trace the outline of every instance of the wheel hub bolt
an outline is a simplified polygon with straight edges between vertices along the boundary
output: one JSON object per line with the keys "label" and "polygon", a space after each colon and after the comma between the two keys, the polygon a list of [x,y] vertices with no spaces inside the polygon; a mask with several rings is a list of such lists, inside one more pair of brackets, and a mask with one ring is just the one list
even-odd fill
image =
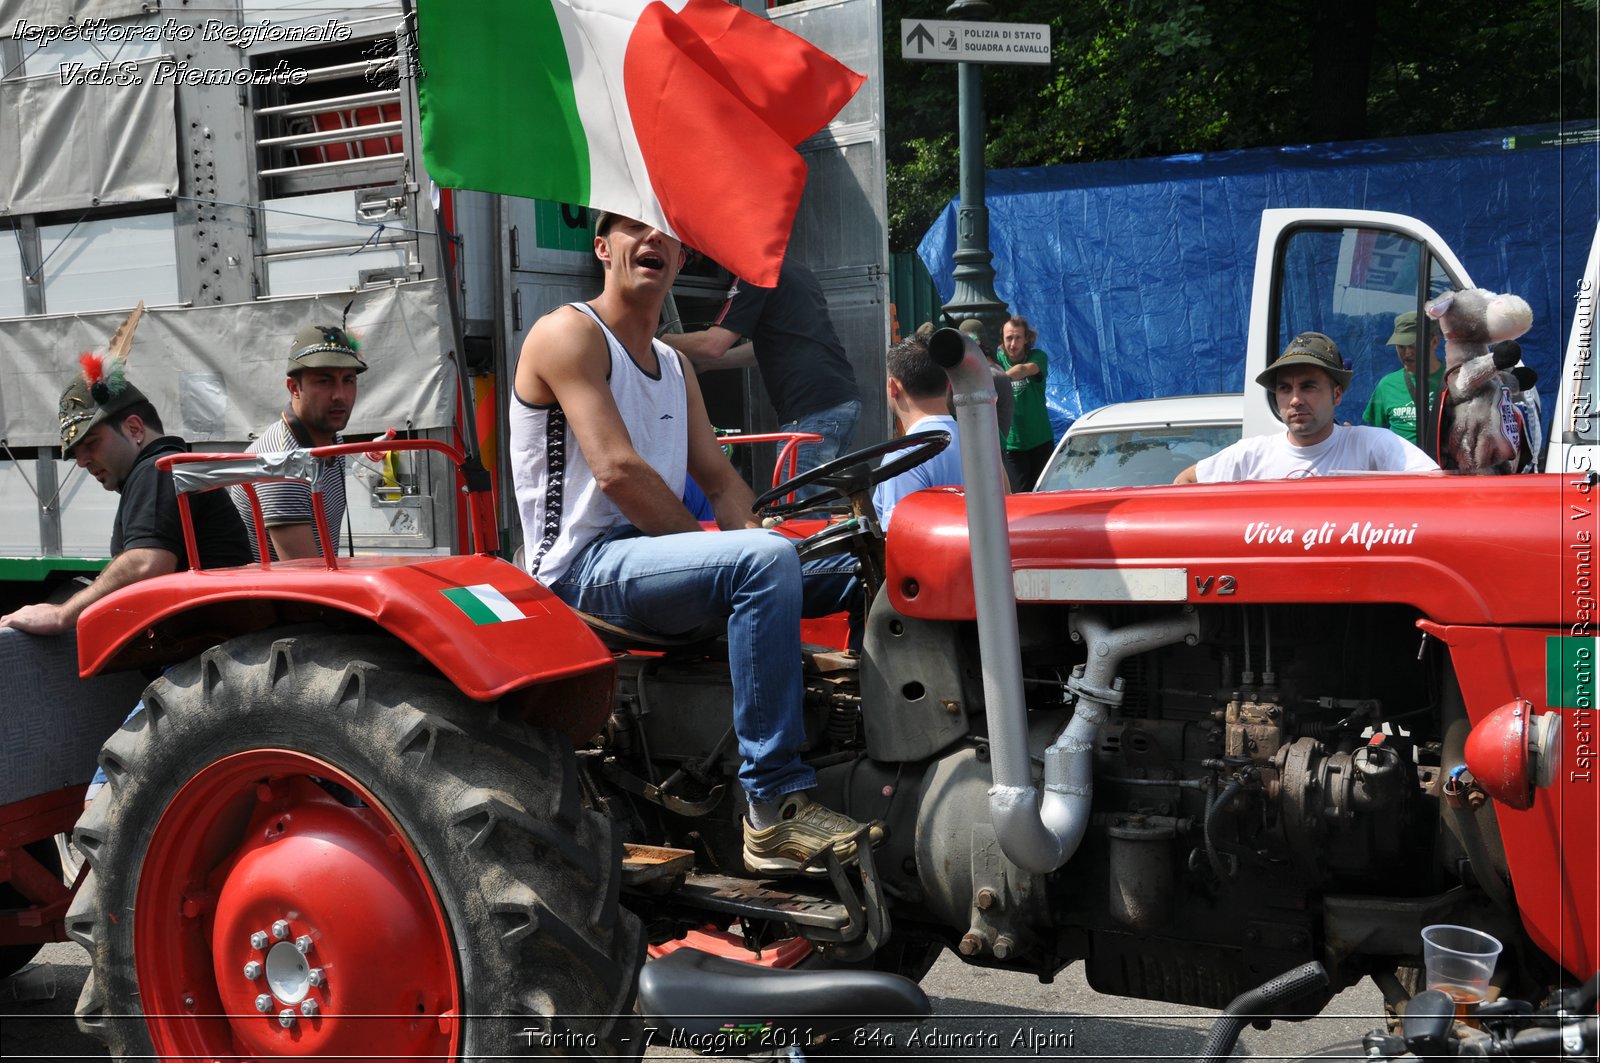
{"label": "wheel hub bolt", "polygon": [[252,934],[250,940],[251,947],[257,950],[264,950],[268,945],[270,941],[268,934],[264,931],[257,931]]}
{"label": "wheel hub bolt", "polygon": [[271,1011],[273,1004],[273,998],[268,994],[261,994],[256,997],[255,1006],[259,1012],[264,1013]]}
{"label": "wheel hub bolt", "polygon": [[287,1029],[293,1026],[297,1020],[297,1014],[293,1008],[285,1008],[279,1013],[278,1018],[280,1026]]}
{"label": "wheel hub bolt", "polygon": [[260,977],[262,969],[261,964],[257,961],[252,960],[245,965],[243,971],[244,975],[248,980],[253,981]]}
{"label": "wheel hub bolt", "polygon": [[307,975],[308,983],[313,987],[322,987],[325,983],[325,971],[321,968],[312,968]]}
{"label": "wheel hub bolt", "polygon": [[300,1010],[301,1014],[309,1018],[315,1016],[319,1011],[317,1003],[314,999],[306,999],[300,1003]]}
{"label": "wheel hub bolt", "polygon": [[303,955],[311,951],[313,944],[312,938],[308,935],[301,935],[295,939],[294,944],[295,948]]}
{"label": "wheel hub bolt", "polygon": [[279,920],[272,923],[271,931],[273,938],[277,940],[286,940],[289,935],[289,924],[284,920]]}

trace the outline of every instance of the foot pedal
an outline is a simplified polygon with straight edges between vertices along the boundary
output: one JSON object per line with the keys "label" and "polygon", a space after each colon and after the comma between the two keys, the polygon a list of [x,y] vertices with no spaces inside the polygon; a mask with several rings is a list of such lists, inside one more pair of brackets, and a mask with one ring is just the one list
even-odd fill
{"label": "foot pedal", "polygon": [[792,925],[798,933],[814,943],[829,946],[837,958],[848,961],[862,960],[876,951],[889,938],[889,916],[877,878],[872,851],[865,835],[871,825],[863,825],[857,842],[859,880],[855,883],[830,846],[821,851],[827,877],[837,894],[833,898],[787,889],[790,880],[775,881],[710,874],[689,874],[674,895],[691,906],[745,918]]}
{"label": "foot pedal", "polygon": [[855,674],[859,671],[860,659],[858,654],[848,651],[841,651],[818,647],[805,646],[802,650],[805,662],[813,672],[831,676],[837,673]]}
{"label": "foot pedal", "polygon": [[636,886],[685,874],[692,868],[694,861],[693,851],[659,846],[625,843],[621,881],[624,886]]}
{"label": "foot pedal", "polygon": [[850,926],[850,912],[845,905],[836,900],[776,887],[773,881],[711,874],[690,874],[676,896],[694,907],[752,919],[781,923],[839,934]]}

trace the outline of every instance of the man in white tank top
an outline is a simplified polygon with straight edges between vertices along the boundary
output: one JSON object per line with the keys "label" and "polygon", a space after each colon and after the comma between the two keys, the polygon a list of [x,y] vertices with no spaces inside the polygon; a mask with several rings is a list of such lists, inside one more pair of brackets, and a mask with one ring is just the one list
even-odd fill
{"label": "man in white tank top", "polygon": [[[510,406],[510,446],[528,570],[570,606],[619,626],[668,636],[684,634],[726,619],[735,729],[742,761],[740,775],[750,812],[743,825],[746,868],[767,874],[794,871],[829,844],[843,861],[855,859],[854,837],[861,825],[808,799],[817,777],[798,757],[804,734],[799,626],[803,607],[811,614],[842,610],[848,582],[838,558],[818,578],[822,594],[808,596],[793,541],[760,527],[752,512],[753,492],[729,463],[715,438],[693,371],[686,372],[677,352],[654,339],[664,301],[685,258],[681,242],[644,223],[604,212],[598,216],[594,248],[604,271],[604,291],[592,302],[561,307],[536,322],[522,346]],[[680,500],[690,475],[710,502],[721,532],[706,533]],[[873,823],[868,836],[874,845],[883,838],[882,826]]]}
{"label": "man in white tank top", "polygon": [[1181,484],[1267,479],[1289,479],[1364,471],[1413,472],[1437,471],[1438,467],[1423,451],[1387,429],[1335,423],[1335,410],[1352,377],[1335,342],[1323,333],[1303,332],[1294,338],[1279,357],[1255,379],[1268,390],[1276,417],[1286,425],[1286,432],[1246,438],[1182,471],[1173,482]]}

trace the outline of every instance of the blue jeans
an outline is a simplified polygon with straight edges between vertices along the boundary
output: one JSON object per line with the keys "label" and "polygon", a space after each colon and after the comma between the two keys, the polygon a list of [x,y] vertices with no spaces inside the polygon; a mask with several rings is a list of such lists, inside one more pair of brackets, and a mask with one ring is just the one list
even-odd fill
{"label": "blue jeans", "polygon": [[[814,412],[780,426],[780,431],[813,433],[823,436],[821,442],[800,446],[797,459],[797,475],[832,460],[848,450],[854,436],[862,405],[860,399],[852,399],[835,406]],[[796,494],[800,498],[810,497],[819,492],[822,488],[808,488]]]}
{"label": "blue jeans", "polygon": [[750,801],[766,801],[815,786],[816,773],[799,759],[804,738],[802,661],[799,648],[801,616],[823,616],[844,610],[855,594],[854,558],[839,555],[801,565],[792,540],[772,531],[751,530],[647,536],[629,525],[605,534],[584,550],[551,590],[568,605],[619,626],[669,636],[691,633],[725,617],[733,695],[733,725],[742,761],[739,777]]}

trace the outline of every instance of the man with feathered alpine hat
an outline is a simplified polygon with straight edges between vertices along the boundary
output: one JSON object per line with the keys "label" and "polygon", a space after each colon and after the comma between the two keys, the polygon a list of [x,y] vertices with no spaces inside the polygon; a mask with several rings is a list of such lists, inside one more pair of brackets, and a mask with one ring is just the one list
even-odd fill
{"label": "man with feathered alpine hat", "polygon": [[[143,313],[142,301],[115,333],[105,353],[80,356],[80,372],[62,392],[58,412],[62,451],[109,490],[120,493],[110,544],[111,561],[92,582],[63,603],[27,605],[0,618],[0,625],[42,635],[55,635],[72,628],[85,607],[116,590],[148,578],[189,567],[172,475],[155,467],[156,457],[190,449],[182,438],[165,434],[156,408],[126,375],[126,363],[135,329]],[[243,526],[224,492],[210,491],[193,495],[191,507],[202,566],[207,568],[246,564],[251,558]]]}

